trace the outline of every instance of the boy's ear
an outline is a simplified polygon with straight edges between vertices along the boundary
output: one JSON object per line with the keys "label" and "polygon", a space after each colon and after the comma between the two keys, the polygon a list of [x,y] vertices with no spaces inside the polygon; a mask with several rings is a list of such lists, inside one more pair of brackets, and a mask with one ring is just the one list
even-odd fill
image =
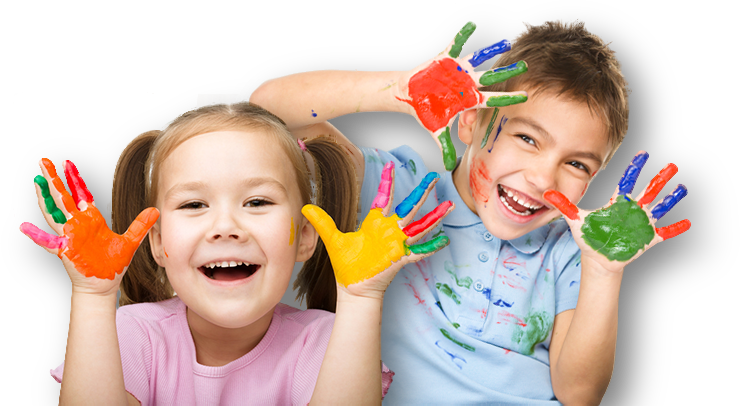
{"label": "boy's ear", "polygon": [[159,231],[158,222],[149,230],[149,241],[150,247],[153,257],[158,265],[163,268],[164,266],[163,256],[165,256],[164,252],[164,248],[162,243],[161,234]]}
{"label": "boy's ear", "polygon": [[301,224],[298,232],[299,240],[298,252],[297,253],[296,262],[304,262],[311,258],[316,248],[319,236],[318,233],[313,226],[305,217],[301,216]]}
{"label": "boy's ear", "polygon": [[461,141],[467,145],[469,145],[472,143],[475,132],[477,125],[477,119],[478,109],[469,109],[471,110],[466,110],[461,113],[458,118],[458,135]]}

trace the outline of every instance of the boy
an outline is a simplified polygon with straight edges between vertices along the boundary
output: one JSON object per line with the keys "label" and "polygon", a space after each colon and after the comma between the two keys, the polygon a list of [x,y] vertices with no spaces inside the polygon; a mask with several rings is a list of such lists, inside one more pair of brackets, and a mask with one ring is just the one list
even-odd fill
{"label": "boy", "polygon": [[[516,74],[524,70],[517,60],[526,60],[530,72],[481,90],[488,91],[524,90],[520,93],[474,93],[472,103],[462,72],[484,84],[483,77],[472,71],[496,46],[458,60],[459,48],[473,31],[466,25],[446,52],[411,72],[311,72],[265,82],[250,98],[285,120],[297,139],[329,135],[345,146],[355,162],[361,188],[362,218],[368,213],[385,161],[396,161],[395,196],[405,196],[427,172],[421,157],[406,146],[387,152],[356,147],[326,120],[356,111],[399,111],[413,115],[439,139],[448,171],[436,185],[436,199],[429,199],[426,210],[448,199],[456,206],[432,236],[444,232],[450,239],[449,248],[399,272],[385,294],[382,348],[384,362],[396,373],[393,386],[385,399],[389,404],[525,403],[529,404],[598,403],[605,392],[613,369],[616,340],[618,296],[624,266],[651,246],[688,228],[688,224],[673,225],[670,232],[652,227],[659,216],[652,212],[651,236],[635,249],[628,243],[604,242],[612,250],[600,253],[581,235],[586,213],[571,205],[583,196],[592,178],[612,157],[627,131],[628,111],[626,84],[612,50],[580,24],[549,23],[531,28],[517,39],[514,51],[504,54],[495,64]],[[629,195],[646,157],[645,153],[634,160],[611,203],[637,205]],[[448,124],[460,110],[458,136],[468,147],[460,160],[451,159]],[[638,213],[653,199],[638,195]],[[686,193],[675,192],[665,211]],[[670,171],[655,178],[653,183],[666,182]],[[556,220],[563,210],[569,221]],[[624,257],[617,256],[627,248],[634,249]],[[646,194],[658,194],[659,185]]]}

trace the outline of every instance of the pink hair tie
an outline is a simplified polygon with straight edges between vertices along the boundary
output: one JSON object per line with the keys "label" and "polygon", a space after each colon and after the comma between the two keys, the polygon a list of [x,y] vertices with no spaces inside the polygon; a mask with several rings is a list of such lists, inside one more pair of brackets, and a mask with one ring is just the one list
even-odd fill
{"label": "pink hair tie", "polygon": [[303,140],[299,139],[297,139],[297,142],[302,151],[307,151],[307,149],[306,145]]}

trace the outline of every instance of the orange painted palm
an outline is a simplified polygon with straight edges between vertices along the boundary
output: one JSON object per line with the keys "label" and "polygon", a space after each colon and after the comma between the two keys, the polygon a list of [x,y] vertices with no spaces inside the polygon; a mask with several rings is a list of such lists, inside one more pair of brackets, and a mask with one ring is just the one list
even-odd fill
{"label": "orange painted palm", "polygon": [[113,281],[125,271],[142,240],[158,218],[159,212],[154,208],[148,208],[138,215],[124,235],[119,235],[110,230],[99,210],[95,207],[93,198],[72,162],[65,161],[65,175],[72,194],[68,193],[53,164],[47,159],[41,159],[41,166],[44,176],[35,178],[40,207],[48,224],[58,235],[49,234],[30,223],[23,223],[20,228],[23,233],[48,251],[60,256],[75,287],[86,286],[95,291],[117,288],[119,281]]}

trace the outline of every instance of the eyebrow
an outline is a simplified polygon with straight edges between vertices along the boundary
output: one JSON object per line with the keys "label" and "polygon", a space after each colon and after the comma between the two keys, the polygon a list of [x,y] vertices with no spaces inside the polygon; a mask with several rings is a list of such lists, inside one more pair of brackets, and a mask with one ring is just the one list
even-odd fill
{"label": "eyebrow", "polygon": [[[544,138],[549,142],[553,142],[553,137],[540,125],[535,121],[529,118],[525,117],[514,117],[509,120],[509,122],[518,123],[516,122],[532,127],[536,131]],[[591,159],[597,161],[600,165],[603,164],[603,158],[600,156],[592,152],[582,151],[577,151],[572,154],[576,157],[587,159]]]}
{"label": "eyebrow", "polygon": [[[240,182],[240,186],[246,188],[252,188],[265,185],[269,187],[274,187],[287,196],[288,194],[286,187],[279,181],[271,177],[251,177],[253,178],[248,178]],[[175,185],[167,191],[164,197],[165,201],[172,196],[182,192],[202,190],[209,187],[207,183],[200,181],[193,181],[191,182],[187,182],[179,183]]]}

